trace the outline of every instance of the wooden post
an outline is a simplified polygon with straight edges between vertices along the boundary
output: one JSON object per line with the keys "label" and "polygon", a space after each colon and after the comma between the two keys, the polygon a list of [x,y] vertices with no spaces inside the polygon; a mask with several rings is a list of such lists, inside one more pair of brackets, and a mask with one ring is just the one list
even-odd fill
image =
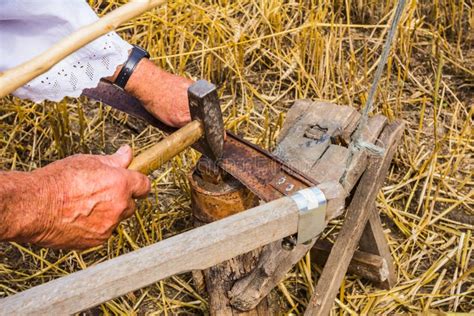
{"label": "wooden post", "polygon": [[385,127],[380,139],[384,146],[385,152],[382,158],[374,158],[370,160],[368,168],[363,175],[352,200],[348,208],[346,217],[333,248],[326,263],[326,267],[323,271],[318,281],[315,289],[305,313],[305,315],[328,315],[333,304],[339,288],[358,244],[371,212],[370,212],[376,197],[384,181],[394,154],[404,129],[404,124],[399,121]]}
{"label": "wooden post", "polygon": [[[205,157],[201,157],[189,178],[191,189],[192,208],[196,226],[200,226],[246,210],[258,204],[258,199],[250,191],[234,178],[222,171],[211,161]],[[268,315],[273,314],[270,310],[271,305],[265,298],[254,308],[248,311],[242,312],[231,306],[227,294],[235,282],[252,271],[257,263],[262,248],[258,248],[204,270],[200,271],[193,271],[193,278],[198,288],[206,288],[209,298],[209,309],[210,315],[231,316],[237,315],[242,316],[249,316]]]}

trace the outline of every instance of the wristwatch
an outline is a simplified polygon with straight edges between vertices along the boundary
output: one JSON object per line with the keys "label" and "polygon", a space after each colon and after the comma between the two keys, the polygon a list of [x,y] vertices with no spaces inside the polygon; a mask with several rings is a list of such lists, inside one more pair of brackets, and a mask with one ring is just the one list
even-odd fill
{"label": "wristwatch", "polygon": [[143,58],[149,58],[150,56],[148,52],[144,49],[134,44],[132,50],[127,60],[124,64],[117,77],[114,84],[123,89],[124,89],[131,75],[139,62]]}

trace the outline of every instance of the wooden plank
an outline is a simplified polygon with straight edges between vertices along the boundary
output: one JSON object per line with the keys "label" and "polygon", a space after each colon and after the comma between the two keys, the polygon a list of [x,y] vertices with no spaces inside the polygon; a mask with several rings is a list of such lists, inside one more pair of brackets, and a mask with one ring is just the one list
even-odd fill
{"label": "wooden plank", "polygon": [[[348,268],[348,272],[354,274],[378,284],[383,283],[387,280],[389,272],[387,263],[385,259],[377,255],[362,251],[355,251]],[[318,240],[312,248],[311,251],[311,261],[323,268],[327,261],[333,246],[328,240]]]}
{"label": "wooden plank", "polygon": [[[347,161],[349,154],[349,148],[337,145],[330,145],[326,151],[312,167],[309,173],[315,180],[321,183],[328,181],[339,181],[344,174],[347,166]],[[364,151],[360,151],[354,155],[351,165],[346,173],[343,185],[346,191],[350,192],[365,169],[367,165],[367,153]],[[364,131],[362,137],[365,142],[374,143],[377,139],[386,124],[387,119],[381,115],[376,115],[368,121],[367,127]]]}
{"label": "wooden plank", "polygon": [[382,222],[375,206],[373,204],[370,209],[369,221],[367,223],[359,243],[359,249],[365,252],[377,255],[385,260],[387,267],[387,280],[382,280],[376,283],[377,286],[384,289],[389,289],[395,285],[397,276],[390,250],[383,229]]}
{"label": "wooden plank", "polygon": [[289,111],[286,119],[279,136],[279,144],[273,153],[288,164],[296,168],[304,173],[310,173],[311,168],[314,164],[324,153],[331,143],[331,138],[337,136],[341,136],[343,132],[351,134],[352,130],[346,130],[354,127],[353,122],[359,120],[360,114],[354,109],[347,106],[340,106],[326,102],[313,102],[302,100],[296,102]]}
{"label": "wooden plank", "polygon": [[352,257],[359,241],[370,214],[370,208],[375,200],[376,196],[384,181],[394,154],[404,129],[404,124],[400,122],[396,122],[387,126],[382,133],[380,140],[385,146],[385,153],[383,158],[370,159],[368,168],[364,173],[351,202],[348,208],[346,217],[333,248],[327,261],[326,266],[321,275],[305,312],[305,315],[328,315],[333,304]]}
{"label": "wooden plank", "polygon": [[321,183],[329,180],[330,181],[338,181],[344,173],[346,163],[349,153],[348,148],[337,145],[330,145],[322,157],[311,167],[310,173],[314,178],[317,181]]}
{"label": "wooden plank", "polygon": [[297,232],[298,212],[295,204],[288,196],[249,210],[194,229],[152,245],[107,261],[6,298],[0,300],[0,315],[23,314],[71,314],[94,306],[106,301],[156,282],[169,276],[197,269],[205,269],[218,263],[295,233]]}

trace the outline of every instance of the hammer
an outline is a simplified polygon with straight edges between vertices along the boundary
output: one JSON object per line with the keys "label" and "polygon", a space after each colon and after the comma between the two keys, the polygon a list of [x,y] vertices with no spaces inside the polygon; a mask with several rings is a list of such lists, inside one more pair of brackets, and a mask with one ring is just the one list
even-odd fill
{"label": "hammer", "polygon": [[214,85],[204,80],[199,80],[188,88],[188,95],[191,118],[191,122],[173,133],[160,142],[143,152],[133,159],[128,169],[138,171],[144,174],[150,173],[191,145],[211,160],[216,161],[222,157],[224,142],[224,127],[223,120],[216,89]]}

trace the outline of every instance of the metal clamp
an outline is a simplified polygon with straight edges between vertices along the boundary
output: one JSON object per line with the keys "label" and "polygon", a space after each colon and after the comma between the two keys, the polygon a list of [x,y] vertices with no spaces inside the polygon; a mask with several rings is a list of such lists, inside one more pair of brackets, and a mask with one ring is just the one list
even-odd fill
{"label": "metal clamp", "polygon": [[323,192],[318,187],[313,187],[309,188],[303,189],[290,196],[297,206],[299,211],[299,215],[297,237],[296,244],[300,244],[305,243],[311,240],[322,232],[326,226],[326,221],[325,221],[327,201]]}

